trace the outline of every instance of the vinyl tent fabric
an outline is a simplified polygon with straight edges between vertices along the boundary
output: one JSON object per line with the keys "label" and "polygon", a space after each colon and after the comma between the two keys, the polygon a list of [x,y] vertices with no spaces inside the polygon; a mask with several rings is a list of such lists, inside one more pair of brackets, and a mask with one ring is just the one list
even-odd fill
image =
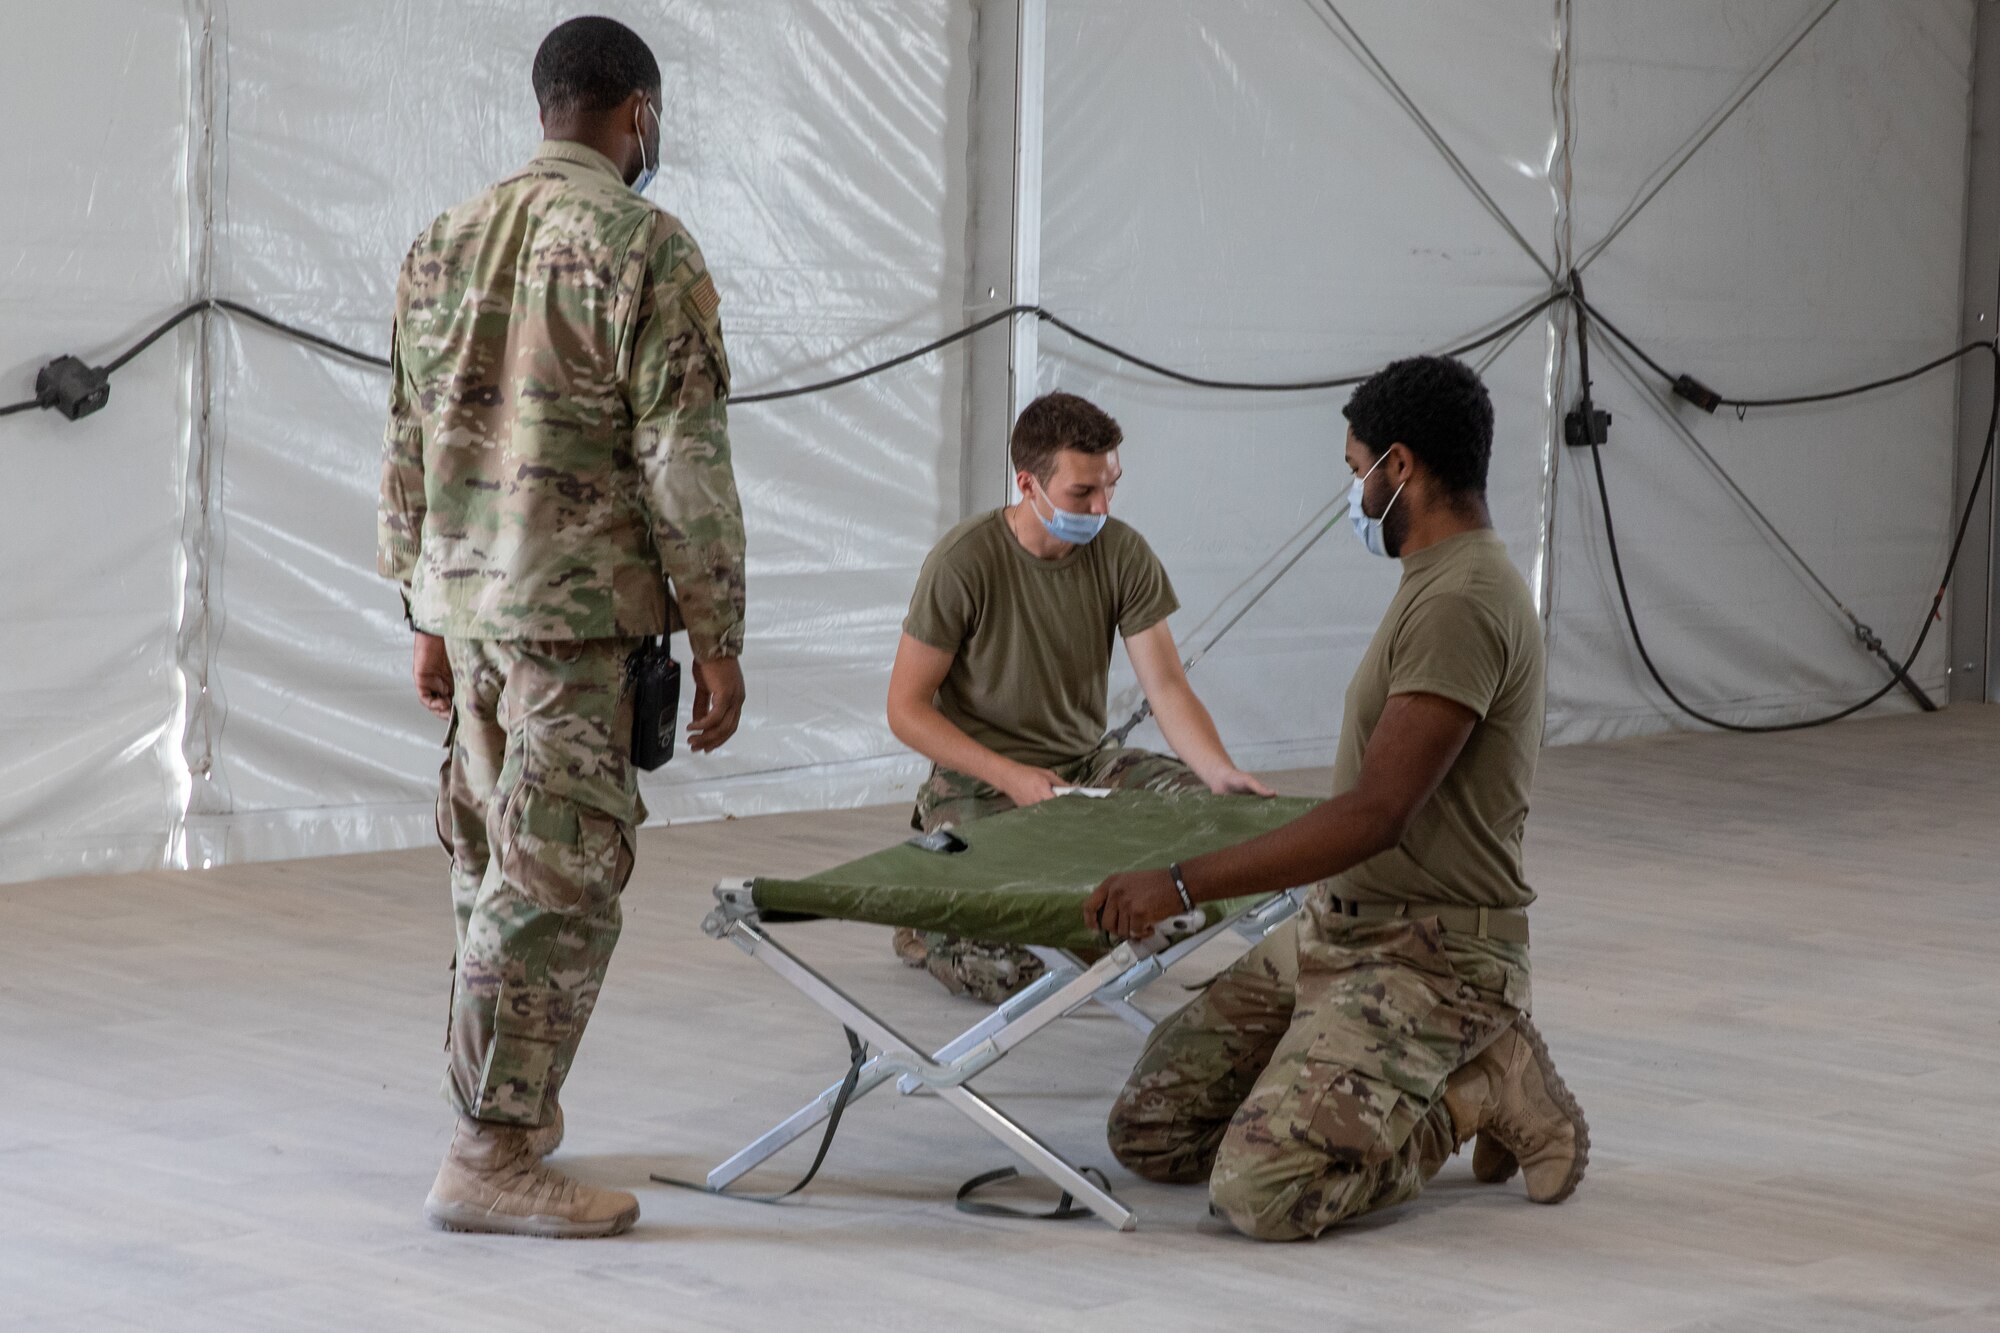
{"label": "vinyl tent fabric", "polygon": [[[1310,0],[1050,0],[1041,294],[1064,318],[1151,359],[1206,377],[1254,381],[1314,379],[1370,369],[1502,321],[1548,294],[1547,274],[1484,210],[1385,87]],[[1346,389],[1294,394],[1219,392],[1171,384],[1047,328],[1040,337],[1039,388],[1070,390],[1106,404],[1126,430],[1119,509],[1162,554],[1187,609],[1173,624],[1179,634],[1221,602],[1274,547],[1350,484],[1343,456]],[[1340,8],[1518,225],[1542,265],[1554,266],[1550,85],[1555,35],[1544,0],[1511,0],[1468,6],[1449,0],[1363,0]],[[1194,679],[1239,762],[1278,767],[1330,763],[1346,685],[1399,579],[1397,562],[1368,557],[1343,526],[1326,537],[1204,663]],[[1538,569],[1551,333],[1547,320],[1531,324],[1485,371],[1500,423],[1490,483],[1494,519],[1513,559],[1531,579]],[[1137,702],[1128,667],[1117,678],[1126,700]],[[1136,739],[1162,744],[1151,724]]]}
{"label": "vinyl tent fabric", "polygon": [[[610,5],[603,10],[646,33],[664,68],[663,168],[650,196],[688,223],[716,276],[737,388],[822,377],[957,327],[963,295],[963,176],[970,6],[883,6],[851,0],[739,0],[732,4]],[[189,833],[199,855],[235,860],[425,842],[443,728],[418,709],[408,682],[408,639],[393,588],[374,574],[373,508],[386,381],[251,328],[229,325],[219,336],[227,368],[217,542],[226,552],[211,707],[222,741],[195,794]],[[227,8],[230,169],[217,209],[224,241],[223,290],[257,293],[263,307],[376,350],[384,349],[396,270],[408,243],[436,212],[521,165],[538,140],[528,63],[552,19],[544,4],[483,5],[474,39],[459,8],[379,0],[306,9],[286,0],[232,0]],[[731,432],[749,529],[748,705],[740,733],[715,756],[683,755],[641,784],[657,820],[887,800],[912,793],[924,766],[889,737],[881,716],[886,668],[917,562],[956,514],[961,353],[821,397],[731,410]]]}
{"label": "vinyl tent fabric", "polygon": [[[1916,365],[1958,344],[1973,5],[1857,0],[1675,5],[1348,0],[1051,0],[1043,289],[1047,304],[1149,358],[1219,379],[1312,379],[1447,345],[1549,289],[1549,274],[1586,259],[1591,300],[1667,361],[1741,397],[1813,391]],[[1598,399],[1615,417],[1605,461],[1634,603],[1656,659],[1688,699],[1731,722],[1791,722],[1858,701],[1886,679],[1850,626],[1723,487],[1600,336],[1593,348]],[[1947,370],[1901,389],[1819,408],[1712,417],[1672,400],[1664,414],[1701,438],[1828,583],[1902,657],[1922,624],[1950,536],[1957,377]],[[1173,386],[1052,330],[1041,337],[1040,384],[1103,397],[1128,427],[1123,512],[1162,549],[1193,619],[1348,480],[1340,459],[1345,390],[1276,396]],[[1497,415],[1489,496],[1496,525],[1549,621],[1549,742],[1608,739],[1691,726],[1645,676],[1618,604],[1587,458],[1562,446],[1561,419],[1579,391],[1574,329],[1558,307],[1484,367]],[[1197,679],[1228,738],[1256,762],[1326,762],[1345,687],[1398,574],[1335,533],[1218,649]],[[1773,72],[1596,257],[1589,254],[1741,89],[1810,26]],[[1397,102],[1373,55],[1527,243],[1512,238]],[[1934,631],[1914,674],[1942,694],[1946,635]],[[1897,690],[1877,710],[1917,707]]]}
{"label": "vinyl tent fabric", "polygon": [[[1098,884],[1113,873],[1162,866],[1235,844],[1289,823],[1317,805],[1311,800],[1134,791],[1100,796],[1068,795],[983,819],[954,830],[968,846],[958,853],[932,850],[907,842],[799,880],[756,879],[752,899],[763,912],[902,926],[989,941],[1075,950],[1105,948],[1107,938],[1083,925],[1083,906]],[[1203,905],[1206,920],[1219,920],[1254,900],[1232,899]]]}
{"label": "vinyl tent fabric", "polygon": [[[176,855],[185,773],[180,751],[185,705],[177,649],[184,626],[183,524],[201,502],[187,463],[195,390],[194,335],[184,329],[116,376],[109,408],[73,424],[44,411],[0,417],[5,516],[0,523],[0,649],[0,882],[165,864]],[[32,396],[36,369],[63,351],[102,363],[188,297],[195,282],[186,179],[198,141],[191,112],[193,56],[188,19],[179,4],[80,0],[8,14],[0,54],[0,94],[12,131],[0,208],[0,404]]]}
{"label": "vinyl tent fabric", "polygon": [[[1996,275],[1962,275],[1972,7],[1841,0],[1586,269],[1589,297],[1664,363],[1741,398],[1819,391],[1911,368],[1957,347],[1965,283],[1990,289]],[[1681,696],[1730,722],[1781,723],[1824,714],[1872,694],[1888,676],[1818,589],[1771,543],[1680,432],[1692,431],[1900,662],[1916,639],[1942,572],[1954,517],[1952,453],[1960,375],[1990,384],[1990,361],[1980,357],[1883,393],[1809,408],[1708,415],[1672,399],[1664,411],[1602,336],[1593,340],[1593,378],[1615,425],[1603,457],[1628,584],[1654,661]],[[1674,6],[1579,5],[1575,29],[1575,225],[1579,257],[1604,236],[1692,135],[1825,7],[1825,0],[1748,5],[1702,0]],[[1611,739],[1685,724],[1643,672],[1619,608],[1588,458],[1566,450],[1557,462],[1548,739],[1553,743]],[[1937,626],[1911,673],[1939,701],[1944,697],[1947,633]],[[1908,712],[1917,705],[1898,689],[1877,707]]]}
{"label": "vinyl tent fabric", "polygon": [[[1772,58],[1812,30],[1585,270],[1592,299],[1670,364],[1743,396],[1820,389],[1919,363],[1957,342],[1973,0],[1635,4],[1589,0],[1048,0],[1040,300],[1069,320],[1159,361],[1223,379],[1288,379],[1362,370],[1481,331],[1547,294]],[[40,412],[0,419],[10,476],[0,637],[0,879],[427,845],[442,728],[415,703],[396,596],[373,572],[373,500],[386,385],[379,373],[221,317],[188,325],[118,373],[108,409],[77,424]],[[437,212],[521,163],[538,137],[526,69],[551,13],[525,0],[465,6],[403,0],[84,0],[21,8],[0,58],[0,102],[22,129],[0,230],[0,403],[31,393],[35,368],[64,350],[101,362],[191,296],[224,295],[377,352],[385,349],[395,270],[408,242]],[[690,224],[717,275],[739,393],[856,370],[969,320],[970,148],[981,5],[829,0],[617,0],[602,7],[647,34],[666,69],[665,166],[653,195]],[[1616,417],[1605,460],[1635,605],[1663,670],[1692,700],[1733,721],[1788,721],[1855,701],[1884,677],[1826,601],[1756,527],[1680,433],[1692,430],[1838,592],[1900,655],[1937,584],[1950,522],[1956,384],[1950,372],[1856,402],[1735,418],[1659,404],[1598,340],[1597,395]],[[749,704],[742,733],[719,755],[682,757],[643,784],[660,820],[905,800],[926,768],[888,733],[882,704],[903,607],[923,554],[960,516],[967,352],[966,345],[828,394],[732,411],[750,546]],[[1127,429],[1119,509],[1158,549],[1183,599],[1176,635],[1247,600],[1254,568],[1344,488],[1342,391],[1267,396],[1174,386],[1043,325],[1035,381],[1092,395]],[[1498,412],[1491,495],[1496,525],[1548,619],[1550,742],[1634,735],[1686,725],[1643,675],[1618,609],[1586,461],[1559,444],[1576,385],[1575,332],[1560,308],[1534,320],[1483,365]],[[1272,768],[1330,761],[1346,684],[1398,576],[1339,531],[1328,534],[1193,674],[1239,762]],[[1462,182],[1399,97],[1423,114],[1519,239]],[[1945,668],[1941,626],[1915,674],[1935,691]]]}

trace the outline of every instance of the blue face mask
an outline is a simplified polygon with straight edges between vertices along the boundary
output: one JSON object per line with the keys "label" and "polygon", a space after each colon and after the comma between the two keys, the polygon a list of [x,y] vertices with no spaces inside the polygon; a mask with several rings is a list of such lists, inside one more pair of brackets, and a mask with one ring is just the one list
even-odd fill
{"label": "blue face mask", "polygon": [[[651,164],[645,161],[645,136],[643,126],[643,118],[635,110],[635,131],[639,134],[642,157],[642,169],[629,187],[636,193],[644,194],[656,178],[659,166],[657,151]],[[651,112],[657,123],[658,113],[652,109],[650,101],[642,99],[642,108]]]}
{"label": "blue face mask", "polygon": [[1382,529],[1383,523],[1403,488],[1399,486],[1380,516],[1371,518],[1365,515],[1363,507],[1363,494],[1366,480],[1388,455],[1384,454],[1370,469],[1352,482],[1348,498],[1348,518],[1357,538],[1370,554],[1387,558],[1391,553],[1385,547]]}
{"label": "blue face mask", "polygon": [[[1099,535],[1108,521],[1108,515],[1078,514],[1055,506],[1053,498],[1044,496],[1048,499],[1051,513],[1048,517],[1043,517],[1038,506],[1034,506],[1032,494],[1029,496],[1031,507],[1050,535],[1060,541],[1075,545],[1086,545]],[[1038,480],[1035,488],[1041,489]]]}

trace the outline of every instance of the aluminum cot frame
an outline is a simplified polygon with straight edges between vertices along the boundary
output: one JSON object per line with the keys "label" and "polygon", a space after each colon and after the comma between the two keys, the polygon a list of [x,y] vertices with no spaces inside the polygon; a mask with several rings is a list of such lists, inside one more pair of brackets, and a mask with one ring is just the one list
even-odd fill
{"label": "aluminum cot frame", "polygon": [[[735,943],[864,1040],[873,1051],[860,1069],[849,1103],[893,1079],[902,1095],[931,1091],[1112,1227],[1125,1232],[1137,1226],[1134,1213],[1052,1148],[967,1085],[974,1078],[1042,1029],[1087,1004],[1102,1006],[1143,1032],[1154,1024],[1129,1000],[1173,965],[1227,930],[1254,945],[1298,913],[1306,889],[1283,892],[1174,941],[1167,934],[1199,925],[1201,918],[1174,918],[1145,940],[1123,942],[1092,965],[1062,950],[1033,948],[1048,969],[1036,981],[929,1056],[774,939],[754,902],[751,880],[732,880],[715,886],[717,905],[702,923],[705,934]],[[706,1183],[713,1190],[722,1190],[827,1119],[838,1099],[844,1078],[708,1173]]]}

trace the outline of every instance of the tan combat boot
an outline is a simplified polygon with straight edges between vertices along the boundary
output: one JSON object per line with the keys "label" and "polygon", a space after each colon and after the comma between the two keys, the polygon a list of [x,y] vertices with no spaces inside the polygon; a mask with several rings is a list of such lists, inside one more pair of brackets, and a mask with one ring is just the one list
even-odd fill
{"label": "tan combat boot", "polygon": [[561,1106],[556,1104],[551,1122],[547,1125],[533,1129],[529,1133],[527,1150],[530,1155],[538,1159],[547,1157],[556,1151],[564,1140],[565,1124]]}
{"label": "tan combat boot", "polygon": [[425,1206],[426,1219],[441,1229],[470,1232],[490,1232],[554,1238],[589,1238],[615,1235],[629,1229],[638,1216],[638,1202],[632,1194],[587,1186],[541,1163],[529,1151],[530,1129],[461,1119]]}
{"label": "tan combat boot", "polygon": [[[1444,1098],[1459,1143],[1478,1133],[1482,1142],[1492,1140],[1484,1164],[1489,1171],[1499,1171],[1504,1164],[1499,1154],[1507,1154],[1522,1169],[1529,1199],[1541,1203],[1558,1203],[1572,1194],[1588,1166],[1589,1130],[1579,1107],[1555,1069],[1542,1038],[1524,1014],[1474,1060],[1451,1075]],[[1482,1165],[1475,1148],[1475,1172]]]}
{"label": "tan combat boot", "polygon": [[1472,1168],[1475,1179],[1483,1183],[1496,1184],[1509,1180],[1519,1169],[1519,1163],[1513,1153],[1503,1146],[1488,1132],[1481,1131],[1476,1137],[1472,1155]]}
{"label": "tan combat boot", "polygon": [[892,948],[899,959],[906,966],[913,968],[925,968],[928,958],[928,949],[922,934],[913,928],[895,927],[892,936]]}

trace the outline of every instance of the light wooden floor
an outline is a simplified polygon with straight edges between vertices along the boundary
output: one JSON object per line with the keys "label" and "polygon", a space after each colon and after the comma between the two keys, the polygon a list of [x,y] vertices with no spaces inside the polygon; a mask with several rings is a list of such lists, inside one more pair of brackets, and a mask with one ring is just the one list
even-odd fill
{"label": "light wooden floor", "polygon": [[[2000,1330],[2000,708],[1963,708],[1774,738],[1699,736],[1550,751],[1544,758],[1529,841],[1536,909],[1537,1016],[1595,1131],[1591,1175],[1568,1205],[1542,1209],[1451,1164],[1423,1200],[1311,1245],[1261,1246],[1213,1230],[1199,1190],[1151,1186],[1111,1170],[1142,1229],[972,1219],[949,1207],[956,1184],[1006,1157],[948,1108],[926,1099],[869,1098],[852,1113],[822,1178],[799,1204],[771,1209],[647,1186],[649,1169],[697,1173],[820,1087],[844,1062],[839,1030],[749,959],[697,932],[711,882],[727,874],[815,869],[902,835],[900,810],[788,816],[647,832],[619,955],[567,1097],[572,1139],[558,1160],[591,1180],[638,1188],[645,1216],[627,1239],[563,1243],[449,1236],[424,1229],[418,1210],[449,1128],[436,1089],[450,931],[438,853],[415,852],[0,889],[0,1329],[1042,1329],[1776,1330]],[[1090,1016],[1046,1034],[979,1084],[1077,1159],[1108,1164],[1100,1120],[1137,1044],[1116,1019]],[[791,929],[803,952],[918,1034],[947,1036],[973,1012],[890,960],[882,930],[812,925]]]}

